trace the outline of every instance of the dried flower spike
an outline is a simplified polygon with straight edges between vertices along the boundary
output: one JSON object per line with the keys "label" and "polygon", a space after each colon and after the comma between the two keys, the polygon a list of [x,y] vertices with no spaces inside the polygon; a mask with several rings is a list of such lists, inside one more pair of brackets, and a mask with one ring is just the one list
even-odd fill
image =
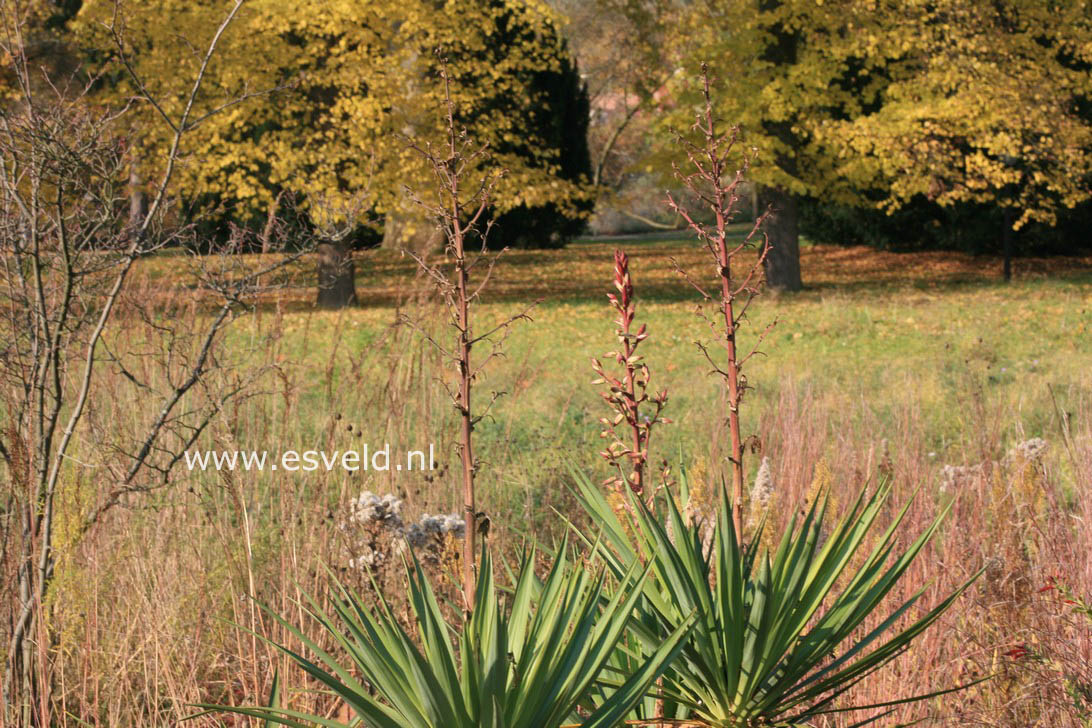
{"label": "dried flower spike", "polygon": [[[608,294],[609,301],[618,314],[616,334],[620,348],[605,355],[603,359],[613,359],[622,369],[618,376],[607,371],[599,359],[593,357],[592,368],[598,376],[594,383],[608,385],[601,395],[615,413],[613,417],[599,419],[603,427],[599,435],[611,443],[599,453],[618,472],[604,483],[620,489],[624,483],[640,496],[646,488],[646,469],[649,453],[648,446],[652,431],[656,424],[671,422],[660,415],[668,400],[667,391],[663,390],[650,397],[647,391],[650,380],[649,369],[637,352],[640,343],[648,337],[647,326],[643,324],[634,332],[636,302],[628,257],[622,250],[614,252],[614,284],[617,294]],[[651,414],[641,411],[645,404],[652,406]],[[665,467],[662,472],[666,484],[667,471]],[[625,429],[620,434],[616,428],[624,425]]]}

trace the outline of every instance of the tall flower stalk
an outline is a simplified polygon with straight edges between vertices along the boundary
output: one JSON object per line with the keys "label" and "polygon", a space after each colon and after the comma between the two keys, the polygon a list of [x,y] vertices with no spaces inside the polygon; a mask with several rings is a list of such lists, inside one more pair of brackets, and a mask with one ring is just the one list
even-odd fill
{"label": "tall flower stalk", "polygon": [[[702,63],[703,108],[692,127],[700,141],[696,144],[679,134],[678,143],[685,151],[691,170],[684,173],[677,165],[673,165],[676,177],[712,216],[713,224],[700,223],[693,212],[668,194],[668,207],[684,219],[710,253],[716,273],[719,290],[712,294],[679,269],[690,284],[709,302],[715,302],[718,311],[715,316],[702,315],[715,331],[725,351],[723,362],[716,361],[703,343],[697,344],[713,370],[724,382],[731,453],[729,457],[732,473],[732,516],[735,534],[741,539],[743,532],[744,460],[745,441],[740,425],[740,408],[747,385],[743,370],[745,363],[758,352],[758,348],[774,324],[770,324],[759,336],[753,347],[741,354],[737,335],[748,308],[760,289],[763,279],[763,265],[771,248],[763,230],[768,213],[756,217],[749,233],[739,241],[729,240],[729,226],[737,213],[742,198],[741,185],[749,168],[751,157],[745,154],[739,168],[729,173],[740,131],[738,126],[720,132],[720,121],[714,116],[707,65]],[[758,246],[758,255],[740,267],[744,275],[733,277],[733,264],[740,253]]]}
{"label": "tall flower stalk", "polygon": [[[406,250],[435,285],[447,306],[455,336],[455,343],[445,345],[426,332],[421,332],[444,358],[454,363],[458,377],[457,390],[447,389],[459,417],[459,443],[464,520],[461,577],[465,613],[469,616],[476,591],[475,576],[477,520],[482,519],[481,530],[489,528],[484,512],[479,512],[475,489],[478,461],[475,456],[473,431],[501,393],[495,392],[487,403],[475,411],[472,398],[474,381],[488,363],[500,354],[500,345],[511,324],[520,319],[529,319],[528,312],[533,305],[482,333],[475,333],[472,309],[489,280],[496,258],[487,254],[487,242],[492,222],[487,215],[491,205],[493,188],[504,172],[488,168],[488,146],[472,144],[465,131],[456,126],[456,113],[446,64],[441,60],[441,73],[446,103],[446,139],[438,149],[430,143],[411,142],[410,148],[420,154],[434,173],[435,185],[432,199],[424,200],[410,192],[411,198],[434,218],[446,241],[445,252],[452,268],[431,263],[421,254]],[[484,343],[491,346],[491,351],[477,361],[472,356],[475,346]],[[472,273],[483,261],[486,266],[479,282],[472,284]],[[470,254],[468,243],[479,239],[481,247],[477,254]],[[412,320],[403,317],[403,322],[414,325]]]}
{"label": "tall flower stalk", "polygon": [[[600,418],[604,428],[600,436],[611,441],[600,454],[618,472],[603,483],[621,488],[626,484],[636,494],[641,495],[645,491],[650,438],[654,426],[671,421],[661,416],[668,399],[666,388],[652,396],[647,393],[651,373],[637,349],[648,336],[647,325],[643,324],[634,332],[636,301],[627,254],[617,249],[614,254],[614,285],[618,294],[608,294],[609,301],[618,314],[616,334],[620,349],[606,353],[604,359],[615,361],[622,368],[619,376],[607,372],[599,358],[592,358],[592,368],[599,377],[594,383],[607,385],[607,390],[600,394],[616,414],[611,418]],[[641,411],[646,404],[651,406],[651,414]]]}

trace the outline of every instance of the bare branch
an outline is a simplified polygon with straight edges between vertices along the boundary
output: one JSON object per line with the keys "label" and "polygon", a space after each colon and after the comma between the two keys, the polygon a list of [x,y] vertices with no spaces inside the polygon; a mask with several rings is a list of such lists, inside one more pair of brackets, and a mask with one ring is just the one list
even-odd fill
{"label": "bare branch", "polygon": [[[706,318],[725,350],[726,360],[723,365],[717,362],[703,343],[695,342],[714,373],[724,382],[731,447],[729,458],[732,472],[732,516],[737,538],[743,540],[744,446],[739,415],[742,399],[747,387],[743,367],[756,353],[776,321],[768,326],[749,353],[741,356],[738,351],[737,334],[763,279],[763,264],[771,248],[762,230],[769,213],[759,216],[748,235],[737,244],[728,242],[728,226],[734,217],[741,197],[738,191],[751,162],[751,156],[744,153],[741,167],[729,176],[726,166],[732,156],[740,134],[738,126],[718,134],[719,120],[715,118],[707,66],[702,64],[702,92],[704,106],[692,127],[701,143],[696,143],[677,134],[677,142],[695,171],[685,174],[676,166],[675,176],[697,200],[709,208],[715,222],[711,226],[701,223],[668,193],[668,207],[682,217],[711,255],[720,287],[718,300],[721,322],[719,332],[711,319]],[[763,239],[758,254],[747,266],[741,280],[733,280],[733,264],[739,255],[753,246],[758,235]],[[709,302],[714,298],[675,263],[676,271]]]}
{"label": "bare branch", "polygon": [[[434,286],[446,305],[455,340],[454,346],[443,346],[429,333],[405,316],[400,320],[416,330],[448,361],[454,364],[458,372],[458,392],[453,391],[442,381],[460,416],[459,454],[461,459],[464,518],[462,561],[462,592],[465,616],[469,617],[476,587],[474,567],[477,510],[475,480],[480,464],[475,458],[473,436],[474,427],[490,410],[502,393],[494,392],[484,407],[476,410],[472,404],[472,388],[477,377],[489,362],[501,355],[500,345],[512,325],[519,320],[529,320],[528,309],[506,319],[482,335],[474,334],[472,308],[490,281],[498,255],[490,256],[487,251],[487,241],[493,222],[485,220],[491,211],[492,193],[504,170],[478,169],[489,162],[488,146],[472,146],[465,130],[458,128],[446,62],[441,58],[441,74],[445,96],[446,143],[441,154],[429,141],[408,140],[407,146],[421,157],[432,171],[435,184],[434,198],[426,201],[411,191],[406,195],[430,215],[446,238],[445,252],[452,269],[428,262],[423,255],[407,251]],[[492,351],[476,363],[472,357],[474,347],[483,343],[492,344]],[[486,272],[476,287],[471,287],[471,274],[485,260]],[[476,234],[480,238],[481,250],[476,257],[468,254],[468,245]],[[466,177],[476,175],[478,180],[465,189]]]}

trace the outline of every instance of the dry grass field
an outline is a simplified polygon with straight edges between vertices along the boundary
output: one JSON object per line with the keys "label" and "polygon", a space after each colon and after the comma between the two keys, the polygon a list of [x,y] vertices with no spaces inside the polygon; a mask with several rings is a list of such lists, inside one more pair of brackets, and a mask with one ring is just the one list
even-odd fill
{"label": "dry grass field", "polygon": [[[896,709],[884,722],[922,725],[1087,726],[1092,718],[1092,634],[1086,605],[1092,590],[1092,258],[1017,260],[1015,282],[1002,284],[999,260],[946,253],[896,254],[857,248],[806,247],[802,261],[807,290],[796,296],[764,296],[752,307],[750,336],[774,319],[778,322],[750,369],[743,428],[758,435],[747,476],[767,457],[775,486],[768,507],[773,523],[784,523],[818,487],[829,487],[837,510],[869,479],[894,478],[897,504],[917,493],[907,527],[909,536],[953,498],[953,513],[893,597],[925,587],[928,602],[984,567],[984,575],[916,648],[842,699],[879,702],[993,676],[971,690]],[[81,476],[59,504],[58,564],[52,598],[60,628],[55,680],[67,725],[172,725],[201,703],[262,701],[279,666],[291,705],[335,714],[340,710],[246,629],[294,644],[246,595],[304,625],[308,622],[293,601],[303,591],[323,593],[327,565],[353,584],[371,588],[355,557],[384,538],[353,527],[350,503],[365,490],[401,499],[403,520],[456,511],[454,415],[442,389],[449,376],[418,331],[443,332],[443,312],[427,294],[411,261],[380,250],[357,254],[359,308],[335,312],[314,310],[310,260],[289,269],[279,289],[231,328],[219,354],[260,375],[254,394],[223,411],[201,439],[198,450],[344,449],[360,442],[391,443],[392,452],[435,445],[440,472],[175,472],[168,486],[130,497],[81,539],[70,529],[101,493],[95,477]],[[674,272],[673,260],[694,271],[706,263],[693,243],[667,238],[585,241],[559,251],[514,251],[502,257],[478,320],[497,320],[539,299],[531,320],[517,324],[477,391],[505,392],[478,430],[483,467],[478,498],[494,521],[491,547],[506,559],[529,537],[551,542],[562,534],[556,512],[575,516],[569,474],[574,467],[603,478],[597,421],[605,413],[588,362],[611,347],[613,326],[606,302],[614,246],[627,248],[639,298],[637,316],[651,331],[644,348],[655,388],[668,388],[671,423],[658,430],[653,451],[712,494],[724,457],[723,405],[694,342],[710,336],[693,312],[698,299]],[[166,317],[205,315],[199,292],[187,284],[183,254],[141,260],[136,290]],[[96,396],[94,421],[125,428],[143,393],[116,370]],[[403,610],[396,558],[374,559],[378,587]],[[454,550],[438,541],[433,553],[437,579],[453,578]],[[111,347],[139,349],[142,328],[136,323],[115,333]],[[205,716],[190,725],[231,725],[231,718]]]}

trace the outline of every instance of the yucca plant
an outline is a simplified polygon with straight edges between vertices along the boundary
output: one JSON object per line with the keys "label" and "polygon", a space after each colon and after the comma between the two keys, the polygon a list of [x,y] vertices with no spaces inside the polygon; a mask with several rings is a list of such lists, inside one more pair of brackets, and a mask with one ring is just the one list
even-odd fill
{"label": "yucca plant", "polygon": [[[544,582],[535,577],[533,552],[523,556],[507,610],[498,595],[489,554],[482,556],[475,603],[470,617],[458,631],[446,622],[434,592],[416,558],[408,570],[412,611],[419,629],[416,641],[401,628],[385,601],[374,612],[355,594],[337,584],[331,615],[309,597],[310,613],[349,658],[345,664],[283,618],[272,615],[316,657],[313,661],[286,647],[276,645],[324,688],[345,702],[356,716],[352,725],[373,728],[556,728],[571,723],[574,728],[611,728],[618,725],[645,694],[680,648],[696,617],[683,616],[657,647],[647,651],[640,666],[616,689],[596,689],[602,671],[621,641],[648,572],[638,563],[623,571],[610,598],[603,598],[609,570],[601,566],[596,573],[568,558],[564,544]],[[255,717],[286,726],[345,726],[338,721],[283,708],[204,706]],[[593,703],[591,695],[603,697]]]}
{"label": "yucca plant", "polygon": [[[882,482],[870,496],[863,490],[845,516],[831,528],[826,523],[827,497],[817,496],[801,522],[794,518],[773,554],[760,548],[758,536],[740,548],[734,529],[728,495],[723,487],[711,543],[705,540],[700,526],[686,522],[672,496],[657,499],[658,515],[633,497],[633,522],[625,525],[599,489],[578,475],[576,494],[602,533],[594,547],[617,574],[626,574],[642,563],[652,568],[631,626],[634,645],[651,651],[694,612],[700,615],[682,650],[662,677],[663,713],[667,718],[688,718],[687,725],[723,728],[761,725],[802,726],[824,714],[887,707],[940,694],[916,696],[883,705],[844,705],[835,701],[853,686],[900,654],[953,603],[969,582],[907,626],[895,630],[895,625],[917,602],[925,590],[924,586],[867,631],[861,630],[941,524],[947,509],[906,548],[899,553],[897,532],[910,503],[899,511],[890,526],[868,545],[867,536],[891,494],[890,485]],[[633,664],[633,655],[622,651],[611,663],[623,672]],[[651,720],[651,701],[646,701],[636,717]],[[686,499],[685,474],[680,479],[681,498]],[[863,725],[881,716],[874,716],[854,725]]]}

